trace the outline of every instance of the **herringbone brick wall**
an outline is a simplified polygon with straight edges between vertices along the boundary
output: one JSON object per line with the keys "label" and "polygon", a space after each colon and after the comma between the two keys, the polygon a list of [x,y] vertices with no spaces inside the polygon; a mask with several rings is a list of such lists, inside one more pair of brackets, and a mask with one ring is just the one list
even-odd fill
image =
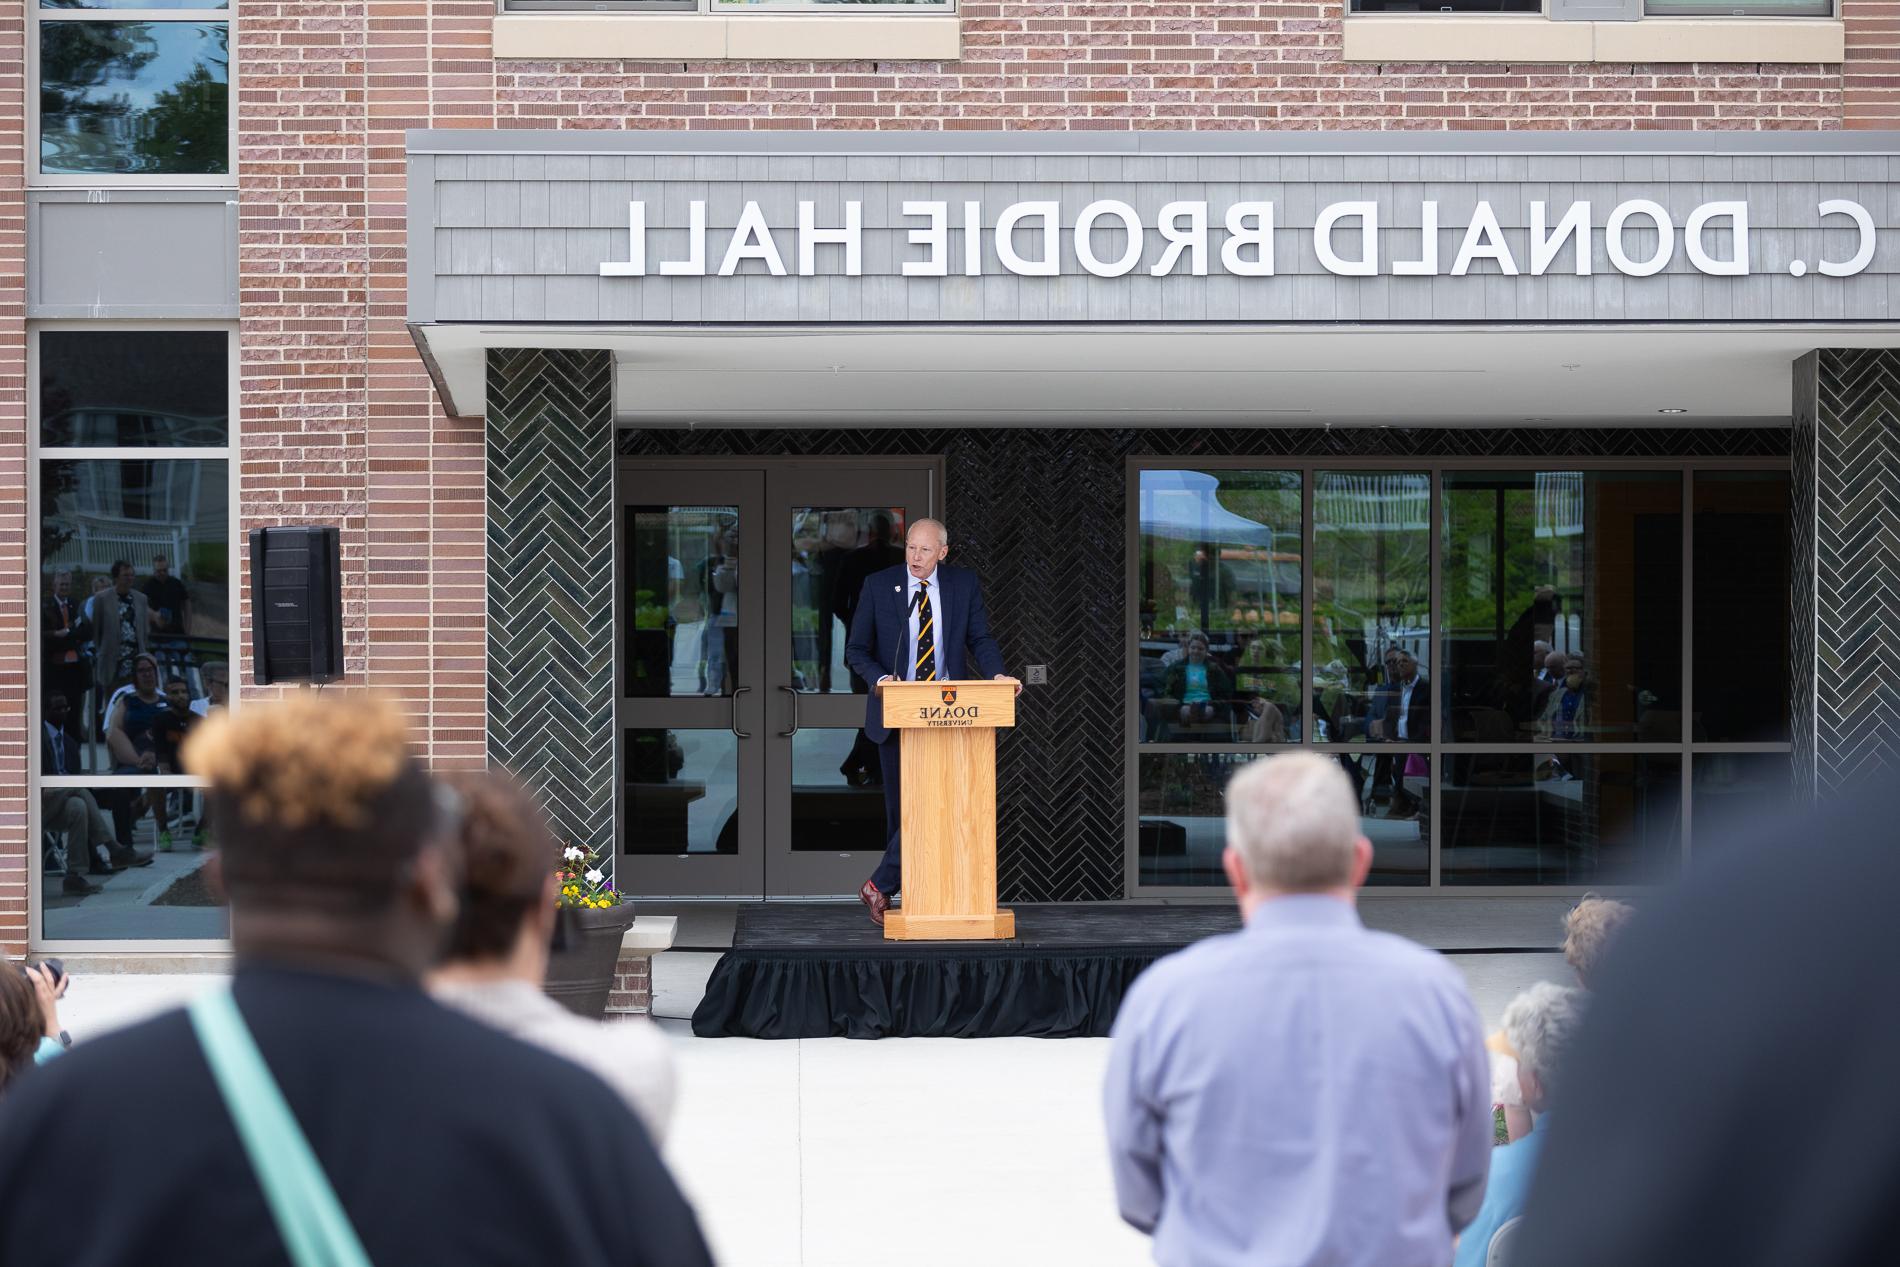
{"label": "herringbone brick wall", "polygon": [[488,754],[536,787],[560,840],[611,855],[614,844],[614,625],[612,354],[604,351],[498,350],[488,353],[487,488]]}
{"label": "herringbone brick wall", "polygon": [[1808,692],[1795,694],[1795,749],[1797,788],[1825,797],[1855,782],[1891,777],[1900,762],[1900,683],[1890,667],[1900,660],[1900,447],[1900,354],[1888,349],[1822,350],[1802,359],[1798,372],[1795,429],[1795,487],[1796,691],[1808,677]]}

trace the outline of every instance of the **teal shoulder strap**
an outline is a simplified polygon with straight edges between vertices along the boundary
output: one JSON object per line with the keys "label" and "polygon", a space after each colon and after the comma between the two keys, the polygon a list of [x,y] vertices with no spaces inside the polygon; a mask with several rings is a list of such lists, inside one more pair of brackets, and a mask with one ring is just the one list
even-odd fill
{"label": "teal shoulder strap", "polygon": [[188,1008],[192,1024],[295,1267],[370,1267],[370,1263],[330,1184],[261,1055],[229,990],[219,989],[201,994]]}

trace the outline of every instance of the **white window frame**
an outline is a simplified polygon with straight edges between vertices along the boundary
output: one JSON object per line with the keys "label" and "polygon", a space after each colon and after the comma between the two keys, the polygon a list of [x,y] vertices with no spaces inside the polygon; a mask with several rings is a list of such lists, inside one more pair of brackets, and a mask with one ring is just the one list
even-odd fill
{"label": "white window frame", "polygon": [[[227,939],[48,939],[44,934],[41,790],[62,787],[205,787],[205,780],[189,775],[118,775],[97,772],[62,776],[45,774],[40,767],[42,681],[40,652],[41,552],[40,460],[221,460],[226,461],[228,510],[227,572],[230,645],[226,661],[230,686],[228,707],[240,708],[240,551],[241,463],[239,458],[240,334],[235,321],[114,321],[50,320],[30,323],[27,332],[26,488],[28,701],[28,742],[27,944],[34,953],[121,954],[228,952]],[[44,447],[40,444],[40,337],[44,331],[101,332],[162,332],[221,331],[227,335],[227,432],[224,446]]]}
{"label": "white window frame", "polygon": [[[26,132],[23,157],[28,188],[76,187],[218,188],[238,185],[238,27],[235,2],[225,9],[158,9],[154,8],[42,9],[39,0],[21,0],[26,7]],[[40,61],[41,25],[50,22],[147,22],[160,23],[221,22],[227,26],[227,172],[220,174],[154,173],[41,173]]]}

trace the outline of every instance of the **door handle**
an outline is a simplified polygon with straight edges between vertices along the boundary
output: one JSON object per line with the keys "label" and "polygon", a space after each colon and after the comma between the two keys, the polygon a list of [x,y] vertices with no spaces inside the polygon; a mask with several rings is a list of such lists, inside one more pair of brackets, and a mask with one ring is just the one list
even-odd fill
{"label": "door handle", "polygon": [[737,719],[738,703],[740,696],[749,692],[753,688],[740,686],[734,689],[731,698],[731,708],[730,729],[735,737],[742,740],[751,739],[751,734],[740,730]]}
{"label": "door handle", "polygon": [[796,735],[800,729],[799,716],[799,700],[800,692],[794,687],[781,685],[777,689],[789,694],[792,702],[792,710],[791,729],[777,733],[782,738],[790,738]]}

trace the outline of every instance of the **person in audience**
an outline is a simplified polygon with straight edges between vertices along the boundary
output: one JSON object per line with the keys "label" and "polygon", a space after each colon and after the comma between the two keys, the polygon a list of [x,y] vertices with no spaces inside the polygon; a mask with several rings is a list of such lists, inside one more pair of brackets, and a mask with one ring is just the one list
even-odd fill
{"label": "person in audience", "polygon": [[151,575],[140,588],[147,600],[152,629],[157,637],[181,642],[189,633],[190,598],[188,589],[180,579],[171,574],[169,557],[163,554],[153,557]]}
{"label": "person in audience", "polygon": [[[396,707],[374,694],[302,694],[216,715],[190,736],[184,762],[207,780],[217,828],[214,868],[229,899],[236,1013],[368,1262],[380,1264],[549,1263],[586,1267],[641,1263],[696,1267],[711,1260],[695,1219],[638,1120],[594,1074],[434,1003],[421,986],[459,914],[459,799],[424,772]],[[285,1262],[282,1235],[189,1014],[176,1010],[88,1041],[29,1077],[0,1104],[0,1263],[122,1267]],[[75,1176],[84,1192],[109,1194],[109,1217],[74,1219]]]}
{"label": "person in audience", "polygon": [[1255,694],[1247,703],[1241,742],[1256,744],[1277,744],[1287,742],[1287,732],[1283,713],[1279,707],[1263,695]]}
{"label": "person in audience", "polygon": [[[1596,969],[1634,913],[1634,908],[1622,902],[1587,894],[1564,918],[1565,939],[1562,951],[1580,986],[1587,992]],[[1487,1048],[1491,1056],[1493,1101],[1503,1111],[1509,1140],[1516,1141],[1532,1130],[1532,1118],[1521,1094],[1516,1051],[1505,1028],[1487,1037]]]}
{"label": "person in audience", "polygon": [[57,1005],[69,983],[63,972],[55,973],[45,965],[31,965],[0,959],[0,1096],[4,1096],[23,1075],[36,1064],[44,1064],[61,1054],[70,1041],[61,1025]]}
{"label": "person in audience", "polygon": [[441,965],[430,975],[430,989],[440,1001],[502,1031],[573,1061],[603,1079],[640,1117],[657,1146],[663,1142],[671,1117],[675,1084],[673,1061],[664,1036],[645,1017],[608,1023],[585,1020],[549,998],[542,990],[558,908],[556,870],[562,850],[529,790],[504,772],[492,770],[447,776],[449,784],[464,798],[464,814],[459,838],[464,872],[461,913]]}
{"label": "person in audience", "polygon": [[191,701],[189,707],[191,712],[201,717],[208,716],[215,709],[223,708],[228,702],[229,676],[229,666],[224,662],[212,661],[204,664],[201,673],[206,695]]}
{"label": "person in audience", "polygon": [[1523,1104],[1535,1121],[1528,1136],[1492,1150],[1485,1199],[1475,1219],[1459,1237],[1453,1267],[1486,1267],[1492,1237],[1507,1222],[1521,1215],[1545,1137],[1548,1111],[1565,1070],[1565,1063],[1584,1018],[1587,996],[1583,990],[1542,981],[1516,996],[1504,1011],[1503,1029],[1518,1056],[1515,1065]]}
{"label": "person in audience", "polygon": [[1900,886],[1900,851],[1893,847],[1891,778],[1808,798],[1767,800],[1691,867],[1681,885],[1647,903],[1592,975],[1592,1007],[1563,1081],[1560,1116],[1538,1161],[1515,1261],[1535,1267],[1851,1267],[1892,1261],[1900,1237],[1900,1140],[1893,1127],[1900,1110],[1900,1013],[1885,1004],[1880,982],[1893,957],[1893,895]]}
{"label": "person in audience", "polygon": [[1588,739],[1591,726],[1595,724],[1591,685],[1585,660],[1575,655],[1565,658],[1562,681],[1552,687],[1545,701],[1539,724],[1539,738],[1546,741],[1573,742]]}
{"label": "person in audience", "polygon": [[1564,918],[1565,939],[1562,947],[1565,961],[1572,969],[1580,985],[1586,990],[1593,989],[1593,980],[1635,913],[1635,908],[1623,902],[1587,894]]}
{"label": "person in audience", "polygon": [[1295,1263],[1350,1267],[1441,1264],[1451,1260],[1453,1235],[1473,1219],[1483,1197],[1493,1133],[1481,1026],[1462,979],[1441,955],[1360,924],[1354,898],[1373,860],[1349,781],[1330,756],[1298,752],[1257,761],[1236,774],[1227,787],[1227,847],[1222,861],[1246,922],[1240,932],[1208,938],[1155,964],[1133,982],[1115,1022],[1103,1097],[1118,1209],[1128,1223],[1154,1236],[1154,1258],[1164,1264]]}

